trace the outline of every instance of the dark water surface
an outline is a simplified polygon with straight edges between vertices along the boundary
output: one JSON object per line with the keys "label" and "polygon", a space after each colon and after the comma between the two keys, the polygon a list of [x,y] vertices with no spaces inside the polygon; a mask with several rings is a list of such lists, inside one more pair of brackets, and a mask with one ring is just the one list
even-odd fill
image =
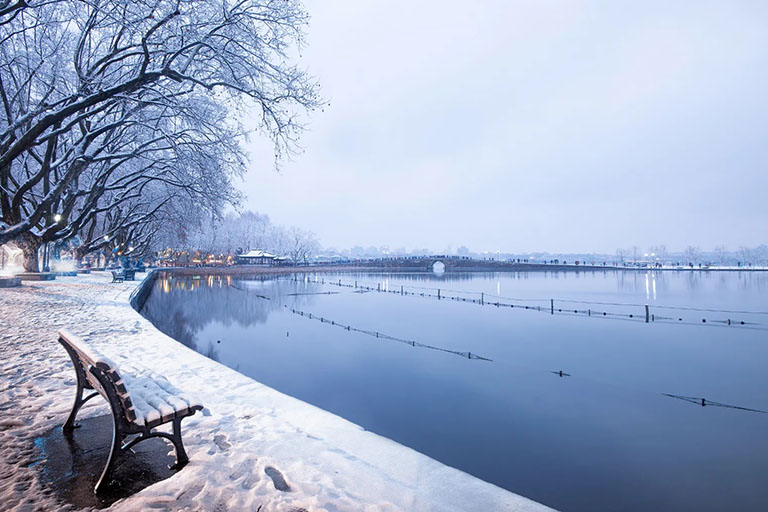
{"label": "dark water surface", "polygon": [[[332,412],[484,480],[562,510],[768,510],[768,413],[768,381],[768,314],[753,314],[768,311],[768,273],[726,272],[621,272],[547,273],[533,272],[490,274],[323,274],[245,279],[222,277],[183,278],[161,273],[142,311],[156,326],[184,344],[271,387]],[[649,305],[649,323],[645,321],[645,304]]]}

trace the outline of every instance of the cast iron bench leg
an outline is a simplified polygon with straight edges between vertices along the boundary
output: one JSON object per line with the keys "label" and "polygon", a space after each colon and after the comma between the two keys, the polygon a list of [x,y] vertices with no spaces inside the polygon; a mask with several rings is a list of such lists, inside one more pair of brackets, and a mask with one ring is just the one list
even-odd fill
{"label": "cast iron bench leg", "polygon": [[120,448],[121,453],[129,450],[135,445],[147,439],[160,437],[166,439],[173,444],[176,456],[176,460],[174,464],[169,466],[169,469],[180,469],[190,461],[184,449],[181,433],[181,421],[184,417],[178,417],[173,419],[173,428],[172,433],[157,431],[150,431],[142,432],[139,436],[134,438]]}
{"label": "cast iron bench leg", "polygon": [[81,373],[77,362],[74,362],[77,378],[77,386],[75,399],[70,413],[62,428],[65,431],[71,431],[75,426],[74,421],[79,410],[85,401],[82,397],[83,391],[83,384],[80,373]]}
{"label": "cast iron bench leg", "polygon": [[71,353],[69,348],[65,345],[66,348],[74,367],[76,374],[77,385],[76,394],[72,409],[62,428],[64,432],[69,432],[78,427],[75,423],[76,416],[83,404],[100,393],[94,391],[94,393],[84,398],[83,399],[83,394],[86,387],[87,381],[82,369],[75,355]]}
{"label": "cast iron bench leg", "polygon": [[82,396],[83,388],[78,385],[78,389],[74,404],[69,416],[63,426],[63,431],[68,432],[76,428],[80,428],[80,425],[74,423],[77,414],[82,406],[89,400],[99,394],[98,392],[94,392],[94,393],[88,396],[83,399]]}
{"label": "cast iron bench leg", "polygon": [[97,493],[105,486],[109,484],[109,476],[116,460],[121,451],[122,436],[116,420],[113,415],[113,433],[112,442],[108,459],[103,471],[93,491]]}
{"label": "cast iron bench leg", "polygon": [[182,417],[178,417],[173,420],[173,432],[170,439],[174,445],[176,456],[176,462],[171,469],[179,469],[188,463],[189,459],[183,446],[181,431],[181,423]]}

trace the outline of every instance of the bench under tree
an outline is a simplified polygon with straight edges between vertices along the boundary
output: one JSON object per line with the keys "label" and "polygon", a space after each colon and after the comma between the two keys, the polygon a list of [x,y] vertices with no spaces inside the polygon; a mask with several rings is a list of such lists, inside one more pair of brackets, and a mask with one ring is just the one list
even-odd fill
{"label": "bench under tree", "polygon": [[[203,408],[201,403],[185,396],[163,377],[148,371],[138,370],[134,373],[120,373],[116,364],[66,330],[59,330],[59,341],[70,356],[77,376],[77,387],[74,405],[63,427],[64,433],[70,433],[76,428],[75,419],[80,408],[93,397],[100,395],[110,404],[113,421],[113,435],[109,458],[94,489],[97,493],[109,484],[111,472],[119,456],[141,441],[155,437],[165,438],[173,444],[177,461],[171,468],[181,469],[189,460],[183,446],[181,432],[181,420]],[[172,433],[153,430],[157,427],[172,422]],[[84,396],[85,390],[95,390],[91,394]]]}

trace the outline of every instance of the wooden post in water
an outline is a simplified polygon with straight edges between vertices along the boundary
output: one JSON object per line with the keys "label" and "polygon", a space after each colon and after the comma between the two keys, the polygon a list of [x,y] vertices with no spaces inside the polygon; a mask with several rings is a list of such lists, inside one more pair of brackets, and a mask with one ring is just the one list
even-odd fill
{"label": "wooden post in water", "polygon": [[441,293],[439,288],[438,290],[438,294],[437,295],[439,301],[441,298]]}
{"label": "wooden post in water", "polygon": [[554,312],[554,300],[552,299],[550,300],[551,304],[551,313],[553,316]]}
{"label": "wooden post in water", "polygon": [[402,284],[401,286],[401,295],[405,294],[404,293],[404,288]]}
{"label": "wooden post in water", "polygon": [[649,321],[649,307],[646,303],[645,308],[645,322],[648,323]]}
{"label": "wooden post in water", "polygon": [[377,291],[380,291],[380,283],[377,283]]}
{"label": "wooden post in water", "polygon": [[484,292],[481,292],[481,305],[484,305]]}

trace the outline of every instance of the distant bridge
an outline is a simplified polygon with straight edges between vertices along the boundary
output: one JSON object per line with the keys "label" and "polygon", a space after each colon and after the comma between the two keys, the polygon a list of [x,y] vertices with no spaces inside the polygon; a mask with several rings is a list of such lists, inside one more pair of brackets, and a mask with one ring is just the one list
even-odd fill
{"label": "distant bridge", "polygon": [[335,265],[376,269],[422,272],[427,271],[431,272],[435,263],[440,262],[444,264],[446,272],[498,271],[585,270],[604,270],[621,268],[605,263],[587,264],[581,261],[568,263],[557,260],[547,263],[531,263],[524,259],[504,261],[492,259],[476,259],[468,257],[441,255],[398,257],[354,260]]}

